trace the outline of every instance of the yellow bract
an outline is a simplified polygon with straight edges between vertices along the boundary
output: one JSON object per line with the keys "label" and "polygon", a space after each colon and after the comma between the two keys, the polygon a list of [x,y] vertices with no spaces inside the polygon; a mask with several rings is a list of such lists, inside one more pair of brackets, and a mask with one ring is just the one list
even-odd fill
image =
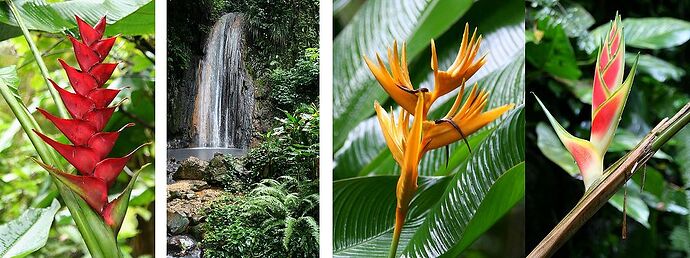
{"label": "yellow bract", "polygon": [[[417,190],[418,168],[422,156],[428,151],[462,140],[499,117],[514,106],[512,103],[483,112],[488,103],[489,93],[478,89],[476,82],[467,98],[463,100],[466,81],[479,70],[486,61],[485,55],[477,58],[482,36],[477,37],[476,29],[469,38],[469,26],[466,25],[458,54],[452,65],[445,71],[439,70],[435,42],[431,40],[431,67],[434,74],[434,88],[431,92],[425,88],[415,89],[411,83],[406,60],[405,43],[402,48],[402,58],[398,56],[397,43],[393,42],[393,48],[388,48],[388,61],[390,72],[377,53],[377,64],[365,57],[365,62],[378,82],[394,101],[402,107],[396,120],[392,110],[389,115],[376,101],[374,105],[385,140],[394,158],[401,168],[396,191],[397,202],[396,209],[396,221],[391,252],[394,255],[407,211],[411,200]],[[460,87],[458,94],[453,105],[444,118],[432,121],[427,118],[429,109],[438,98]],[[415,116],[410,127],[410,115]]]}

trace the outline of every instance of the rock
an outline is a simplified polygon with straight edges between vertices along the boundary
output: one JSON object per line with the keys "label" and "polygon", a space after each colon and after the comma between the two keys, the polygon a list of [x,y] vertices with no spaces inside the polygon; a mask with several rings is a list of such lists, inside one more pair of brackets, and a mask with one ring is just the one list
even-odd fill
{"label": "rock", "polygon": [[200,258],[202,253],[197,241],[191,237],[187,235],[177,235],[168,238],[168,255],[172,257],[187,258]]}
{"label": "rock", "polygon": [[175,160],[176,159],[169,159],[167,163],[167,184],[169,184],[174,183],[173,176],[174,173],[178,170],[180,166],[180,162]]}
{"label": "rock", "polygon": [[206,170],[204,179],[210,184],[218,186],[222,186],[226,190],[234,193],[246,191],[255,182],[253,174],[244,168],[242,160],[230,155],[221,155],[219,154],[214,156],[214,158],[209,161],[209,164]]}
{"label": "rock", "polygon": [[170,212],[170,209],[167,214],[167,221],[168,233],[171,234],[179,234],[184,233],[187,229],[189,225],[190,222],[188,218],[179,213],[175,212]]}
{"label": "rock", "polygon": [[202,180],[204,176],[203,177],[204,172],[208,164],[207,162],[195,157],[191,157],[183,161],[182,161],[179,167],[175,172],[172,177],[175,180]]}
{"label": "rock", "polygon": [[189,219],[189,224],[192,226],[196,225],[205,221],[204,211],[211,203],[225,194],[225,192],[219,189],[209,188],[194,192],[191,198],[184,197],[186,198],[168,199],[167,207],[168,213],[177,213]]}
{"label": "rock", "polygon": [[190,229],[190,234],[194,237],[198,239],[203,239],[203,236],[205,232],[205,222],[201,223],[200,223],[194,226]]}
{"label": "rock", "polygon": [[224,183],[232,180],[234,171],[232,164],[234,159],[230,156],[226,156],[219,154],[217,154],[209,161],[204,178],[204,179],[211,184],[216,185],[223,185]]}
{"label": "rock", "polygon": [[193,198],[195,193],[195,192],[206,189],[210,186],[204,181],[200,180],[183,180],[167,185],[167,200],[182,198]]}

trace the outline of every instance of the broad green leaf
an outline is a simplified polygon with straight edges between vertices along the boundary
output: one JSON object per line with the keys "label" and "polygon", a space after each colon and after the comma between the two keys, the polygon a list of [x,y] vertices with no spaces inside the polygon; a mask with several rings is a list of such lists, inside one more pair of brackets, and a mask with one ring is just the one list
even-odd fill
{"label": "broad green leaf", "polygon": [[565,148],[552,128],[542,121],[536,126],[537,140],[537,145],[544,156],[559,166],[566,172],[572,176],[576,176],[580,173],[574,159]]}
{"label": "broad green leaf", "polygon": [[363,56],[374,57],[377,52],[385,55],[387,47],[392,46],[393,41],[407,42],[408,61],[414,60],[430,43],[431,39],[439,36],[458,20],[469,9],[473,1],[467,0],[427,0],[395,1],[373,0],[367,2],[360,8],[351,21],[334,40],[334,80],[333,127],[339,129],[334,131],[334,149],[339,149],[344,143],[348,132],[360,122],[374,113],[373,106],[374,100],[384,101],[387,97],[368,70],[363,60]]}
{"label": "broad green leaf", "polygon": [[627,198],[625,198],[625,189],[621,189],[609,199],[609,205],[610,204],[621,212],[623,212],[623,205],[626,204],[626,214],[647,228],[650,228],[649,219],[649,209],[646,203],[642,200],[639,186],[635,185],[634,183],[630,182],[626,187],[628,187],[627,192]]}
{"label": "broad green leaf", "polygon": [[[524,92],[524,62],[523,49],[524,41],[523,24],[517,18],[503,23],[492,25],[480,22],[479,32],[485,33],[479,53],[488,53],[488,61],[471,79],[470,83],[478,82],[480,87],[491,92],[488,109],[508,103],[522,103]],[[386,146],[376,118],[372,117],[358,124],[348,135],[345,144],[335,155],[334,179],[340,179],[354,176],[371,175],[379,175],[395,173],[395,163]],[[446,164],[445,150],[440,149],[427,154],[420,169],[424,175],[440,175],[452,173],[444,169]],[[448,67],[457,55],[457,37],[451,32],[452,38],[456,40],[443,45],[437,44],[439,48],[439,59],[440,67]],[[438,103],[432,107],[431,117],[439,117],[450,108],[457,93],[453,92],[439,99]],[[450,146],[451,161],[463,161],[465,156],[466,148],[464,143],[455,143]],[[429,88],[433,87],[433,75],[426,69],[419,69],[423,75],[420,86]],[[484,10],[481,5],[475,5],[466,16],[478,15]],[[483,15],[488,21],[494,16]],[[468,137],[471,143],[476,134]]]}
{"label": "broad green leaf", "polygon": [[[14,2],[26,26],[31,30],[35,30],[53,33],[63,33],[76,28],[76,22],[74,16],[78,15],[90,24],[94,24],[103,16],[107,16],[108,24],[112,24],[126,17],[130,23],[144,19],[150,19],[145,28],[134,28],[134,26],[117,26],[122,30],[110,29],[107,30],[107,35],[123,34],[124,35],[136,35],[142,31],[149,31],[154,22],[150,13],[135,11],[151,2],[151,0],[100,0],[96,1],[82,0],[78,0],[50,3],[43,0],[15,0]],[[3,1],[0,5],[0,23],[17,27],[17,23],[9,10],[7,3]],[[1,40],[20,35],[16,35],[2,35]],[[127,17],[136,12],[137,16]]]}
{"label": "broad green leaf", "polygon": [[48,236],[54,217],[60,206],[58,200],[53,200],[51,206],[46,208],[30,208],[25,211],[17,218],[7,223],[0,226],[0,257],[23,257],[43,247],[46,243]]}
{"label": "broad green leaf", "polygon": [[[395,205],[396,201],[395,192],[398,176],[375,176],[371,177],[363,177],[333,181],[333,196],[334,208],[333,229],[334,239],[333,248],[335,257],[383,257],[387,255],[392,237],[393,226],[395,219]],[[452,177],[420,177],[418,181],[419,188],[411,204],[411,208],[407,217],[407,225],[403,231],[401,239],[409,239],[416,228],[432,206],[438,202]]]}
{"label": "broad green leaf", "polygon": [[18,27],[2,23],[0,23],[0,41],[4,41],[2,40],[13,38],[22,35],[21,29]]}
{"label": "broad green leaf", "polygon": [[548,18],[538,21],[537,29],[543,31],[544,35],[542,39],[535,43],[530,42],[526,44],[526,57],[529,62],[537,68],[543,70],[556,77],[572,80],[578,79],[582,74],[576,62],[575,54],[568,37],[560,24],[549,23]]}
{"label": "broad green leaf", "polygon": [[[648,49],[662,49],[681,45],[690,39],[690,22],[685,21],[673,18],[663,17],[658,18],[627,18],[623,20],[625,41],[627,46]],[[610,25],[607,23],[598,27],[592,31],[592,35],[597,45],[599,45]]]}
{"label": "broad green leaf", "polygon": [[[646,54],[641,54],[639,57],[638,68],[640,72],[648,74],[658,81],[663,82],[670,79],[678,81],[685,75],[685,71],[682,69],[668,62],[650,55]],[[626,64],[631,65],[634,63],[636,55],[631,53],[626,53],[626,59],[625,57]]]}
{"label": "broad green leaf", "polygon": [[[690,184],[690,128],[686,127],[680,131],[674,138],[678,139],[679,145],[679,149],[677,154],[675,157],[676,162],[678,163],[680,167],[682,172],[681,176],[684,184],[684,189],[683,193],[686,200],[690,200],[690,191],[687,189]],[[674,245],[684,244],[688,243],[688,234],[677,233],[675,229],[672,240]],[[687,232],[690,227],[690,214],[685,215],[685,222],[686,228],[682,229],[682,230]],[[686,245],[685,248],[686,252],[690,253],[690,248]]]}
{"label": "broad green leaf", "polygon": [[[514,173],[524,174],[524,128],[525,124],[524,109],[520,107],[510,113],[500,125],[470,158],[464,171],[455,174],[439,203],[433,208],[402,252],[404,257],[437,257],[441,255],[456,257],[478,237],[519,201],[524,194],[524,175],[510,175]],[[500,180],[502,176],[512,177],[516,180],[523,179],[517,182]],[[500,190],[499,194],[491,193]]]}
{"label": "broad green leaf", "polygon": [[[619,128],[616,132],[613,140],[607,151],[608,152],[627,152],[634,149],[643,139],[643,136],[639,136],[634,134],[628,130]],[[670,160],[672,159],[670,155],[659,149],[653,156],[654,158]]]}
{"label": "broad green leaf", "polygon": [[[419,182],[420,188],[414,198],[401,236],[398,254],[402,254],[406,257],[436,257],[441,253],[452,257],[457,256],[479,236],[520,200],[524,194],[524,113],[521,107],[509,114],[496,130],[492,131],[488,137],[471,156],[465,167],[453,176],[435,177],[420,177]],[[396,176],[375,176],[346,179],[334,182],[334,256],[339,257],[382,257],[387,253],[391,242],[394,217]]]}
{"label": "broad green leaf", "polygon": [[138,35],[155,34],[155,1],[151,1],[134,12],[117,21],[113,24],[106,27],[106,35],[112,35],[120,34],[127,35]]}

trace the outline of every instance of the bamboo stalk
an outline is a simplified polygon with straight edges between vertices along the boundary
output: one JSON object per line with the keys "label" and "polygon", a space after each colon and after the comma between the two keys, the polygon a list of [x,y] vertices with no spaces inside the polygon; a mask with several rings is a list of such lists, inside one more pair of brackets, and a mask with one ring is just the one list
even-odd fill
{"label": "bamboo stalk", "polygon": [[687,125],[690,120],[690,103],[687,104],[671,118],[665,118],[645,137],[637,147],[616,162],[605,171],[604,177],[593,184],[576,205],[536,247],[532,251],[527,257],[550,257],[588,220],[608,201],[610,197],[614,194],[630,179],[637,169],[641,168],[653,155],[654,153],[679,131]]}

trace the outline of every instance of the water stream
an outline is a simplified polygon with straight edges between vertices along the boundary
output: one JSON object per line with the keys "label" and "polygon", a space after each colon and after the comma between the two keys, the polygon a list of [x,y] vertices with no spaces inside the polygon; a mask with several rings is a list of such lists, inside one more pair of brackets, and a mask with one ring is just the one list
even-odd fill
{"label": "water stream", "polygon": [[228,148],[246,149],[250,143],[252,127],[252,112],[254,107],[253,86],[246,72],[243,61],[243,50],[242,29],[243,15],[234,13],[224,14],[216,23],[209,35],[205,48],[205,56],[199,63],[196,73],[196,85],[197,90],[192,120],[196,141],[192,146],[211,149]]}

